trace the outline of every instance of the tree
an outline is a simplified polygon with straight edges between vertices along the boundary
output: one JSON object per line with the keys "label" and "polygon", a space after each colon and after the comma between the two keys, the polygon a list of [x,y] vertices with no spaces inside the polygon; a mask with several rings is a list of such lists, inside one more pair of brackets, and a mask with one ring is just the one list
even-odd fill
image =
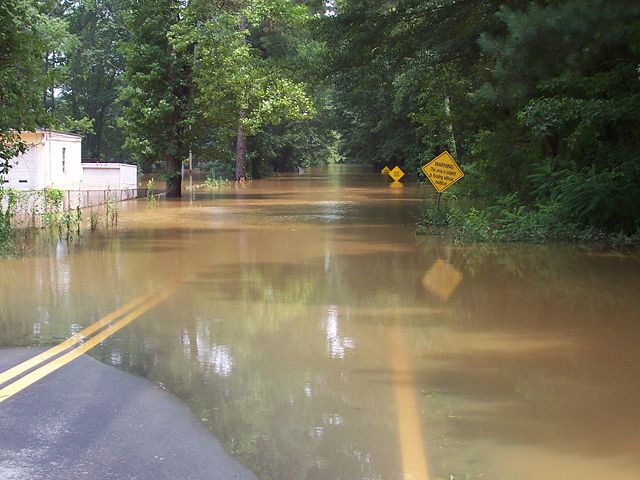
{"label": "tree", "polygon": [[122,158],[122,131],[117,127],[117,118],[120,114],[120,106],[117,101],[118,91],[122,86],[122,73],[124,69],[124,57],[118,46],[120,39],[126,38],[126,32],[121,20],[122,1],[118,0],[82,0],[60,3],[63,8],[61,15],[69,25],[69,31],[77,38],[76,47],[68,50],[67,72],[62,86],[58,110],[62,111],[64,116],[76,122],[84,121],[88,128],[83,143],[83,156],[102,160]]}
{"label": "tree", "polygon": [[274,61],[254,44],[254,35],[264,29],[304,22],[307,15],[306,7],[295,4],[288,0],[255,0],[221,5],[210,0],[199,0],[190,3],[185,12],[183,20],[172,29],[172,44],[180,54],[190,56],[193,60],[194,109],[204,123],[210,123],[226,129],[229,133],[236,132],[236,161],[235,176],[238,181],[245,179],[247,150],[246,137],[255,135],[266,125],[275,125],[288,121],[310,118],[314,112],[313,104],[306,93],[304,84],[293,80],[285,67]]}
{"label": "tree", "polygon": [[[640,84],[637,59],[640,54],[640,6],[631,0],[612,3],[601,0],[567,0],[548,4],[531,4],[525,9],[502,8],[497,16],[505,28],[498,35],[485,34],[480,42],[484,50],[493,60],[492,76],[482,91],[482,97],[510,114],[493,129],[498,132],[502,124],[509,121],[533,149],[517,168],[528,175],[516,188],[524,200],[531,199],[543,203],[554,202],[558,209],[556,215],[563,224],[573,222],[607,230],[633,232],[640,224],[640,190],[636,187],[640,181],[640,134],[636,126],[640,120]],[[499,135],[489,135],[484,140],[489,144],[503,143]],[[511,151],[520,147],[509,142],[502,149]]]}
{"label": "tree", "polygon": [[27,0],[5,0],[0,5],[0,177],[8,172],[9,166],[8,160],[20,152],[25,151],[26,147],[19,139],[15,132],[34,129],[39,126],[43,126],[48,122],[42,102],[42,96],[50,82],[43,69],[45,55],[53,49],[53,40],[50,34],[60,29],[60,23],[38,11],[34,2]]}
{"label": "tree", "polygon": [[181,197],[181,161],[186,157],[189,147],[189,109],[191,94],[191,59],[187,51],[177,52],[169,41],[168,34],[172,26],[179,21],[182,4],[179,0],[130,0],[123,13],[128,36],[122,47],[127,62],[123,76],[125,85],[121,94],[121,100],[124,104],[120,125],[125,133],[125,147],[140,166],[147,169],[157,162],[164,162],[168,197]]}

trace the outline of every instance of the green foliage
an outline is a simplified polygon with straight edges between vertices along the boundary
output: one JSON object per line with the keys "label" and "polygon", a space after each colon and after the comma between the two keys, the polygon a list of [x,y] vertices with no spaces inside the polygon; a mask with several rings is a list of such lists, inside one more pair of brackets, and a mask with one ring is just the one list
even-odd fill
{"label": "green foliage", "polygon": [[122,145],[145,171],[164,165],[168,194],[180,195],[179,162],[191,151],[197,164],[211,171],[211,179],[234,177],[234,155],[247,156],[251,177],[344,160],[364,163],[401,165],[408,175],[423,180],[419,167],[445,148],[453,151],[468,176],[458,190],[485,201],[479,210],[450,215],[480,237],[541,239],[635,234],[640,216],[640,66],[640,4],[631,0],[484,1],[344,0],[331,5],[335,15],[325,15],[328,6],[316,1],[252,0],[219,3],[213,0],[119,0],[42,2],[7,0],[0,8],[0,35],[3,53],[0,65],[0,176],[8,171],[8,159],[25,149],[14,132],[49,125],[88,134],[84,155],[114,158]]}
{"label": "green foliage", "polygon": [[99,221],[99,215],[98,211],[92,208],[90,211],[89,222],[91,231],[95,231],[97,229]]}
{"label": "green foliage", "polygon": [[338,163],[344,160],[339,152],[340,136],[338,132],[324,127],[321,119],[289,123],[281,125],[263,128],[262,132],[249,141],[251,152],[250,159],[252,163],[252,177],[259,178],[265,174],[260,172],[260,168],[266,168],[267,172],[291,172],[297,167],[306,168],[321,165]]}
{"label": "green foliage", "polygon": [[[323,33],[334,42],[329,67],[336,84],[346,156],[378,165],[391,162],[402,165],[409,175],[419,175],[419,166],[445,148],[458,151],[457,159],[467,174],[464,184],[465,192],[487,200],[483,208],[453,217],[477,238],[493,237],[526,239],[596,237],[620,231],[632,236],[640,217],[639,185],[640,117],[640,83],[637,58],[640,53],[640,5],[629,0],[613,3],[602,0],[563,0],[551,2],[505,2],[409,1],[396,4],[351,0],[339,3],[337,16],[325,19]],[[502,203],[506,197],[511,203],[507,209]]]}
{"label": "green foliage", "polygon": [[210,179],[226,180],[233,179],[235,173],[231,159],[231,155],[228,156],[227,161],[221,160],[216,159],[205,163],[202,166],[203,169],[208,172],[207,178]]}
{"label": "green foliage", "polygon": [[49,228],[58,227],[60,228],[64,222],[64,212],[63,208],[64,192],[63,190],[50,188],[42,190],[42,196],[44,203],[44,207],[42,215],[42,221],[44,226]]}
{"label": "green foliage", "polygon": [[542,243],[553,241],[584,242],[606,242],[613,246],[640,243],[640,223],[636,223],[630,233],[623,230],[613,231],[586,223],[567,210],[564,201],[560,199],[552,200],[528,206],[521,205],[516,193],[500,197],[494,205],[480,205],[464,208],[454,206],[438,211],[435,206],[427,207],[418,218],[417,227],[418,233],[445,233],[460,241],[499,242],[519,242]]}
{"label": "green foliage", "polygon": [[[544,5],[533,4],[522,10],[502,8],[498,16],[507,30],[499,36],[484,35],[480,42],[484,50],[495,59],[490,82],[486,84],[481,97],[514,114],[495,125],[485,139],[485,151],[492,148],[515,158],[516,185],[510,187],[519,192],[520,200],[541,216],[551,208],[556,216],[555,224],[577,225],[579,229],[613,232],[621,229],[629,234],[635,231],[640,213],[638,202],[640,174],[638,163],[639,131],[634,127],[640,119],[640,84],[635,74],[637,66],[632,56],[640,52],[640,7],[632,2],[609,3],[601,0],[567,1]],[[496,133],[504,129],[522,139],[511,145]],[[496,171],[490,178],[500,177]]]}
{"label": "green foliage", "polygon": [[152,178],[147,181],[146,188],[147,189],[146,194],[146,200],[149,204],[153,206],[157,206],[159,200],[158,199],[156,184],[155,180]]}
{"label": "green foliage", "polygon": [[105,228],[116,227],[118,223],[120,204],[119,199],[112,195],[110,191],[107,190],[105,200]]}
{"label": "green foliage", "polygon": [[11,226],[16,213],[16,209],[19,198],[19,193],[16,189],[4,188],[0,185],[0,229],[7,231]]}
{"label": "green foliage", "polygon": [[212,177],[208,177],[200,186],[205,190],[217,190],[231,185],[232,181],[231,180]]}
{"label": "green foliage", "polygon": [[124,68],[124,57],[117,44],[127,36],[121,16],[123,4],[120,0],[82,0],[75,2],[63,2],[65,8],[61,14],[68,26],[68,30],[77,38],[75,48],[67,50],[67,61],[66,72],[57,109],[60,115],[65,117],[61,128],[83,134],[83,156],[102,160],[121,159],[123,155],[122,146],[124,140],[121,129],[117,125],[117,119],[121,112],[121,106],[117,103],[118,91],[122,86],[122,72]]}
{"label": "green foliage", "polygon": [[8,160],[25,149],[25,145],[20,143],[14,132],[35,129],[38,124],[45,119],[44,107],[41,102],[41,95],[47,83],[47,78],[43,71],[43,57],[50,48],[50,39],[49,32],[52,27],[52,22],[38,10],[35,3],[29,0],[5,0],[0,5],[0,88],[0,175],[8,173]]}
{"label": "green foliage", "polygon": [[127,63],[123,76],[124,85],[120,97],[124,105],[119,125],[125,132],[125,148],[136,163],[146,170],[156,162],[163,162],[168,180],[167,195],[180,196],[180,183],[179,179],[180,159],[187,155],[189,140],[189,95],[190,85],[189,60],[183,55],[178,55],[171,45],[167,36],[170,29],[178,20],[181,3],[173,0],[144,0],[140,2],[130,1],[123,15],[129,37],[120,45]]}
{"label": "green foliage", "polygon": [[[15,216],[18,199],[18,193],[16,190],[3,188],[0,184],[0,256],[5,255],[12,251],[13,241],[13,220]],[[0,174],[0,179],[2,178]]]}
{"label": "green foliage", "polygon": [[[193,79],[195,87],[194,103],[205,121],[226,127],[229,132],[235,132],[239,120],[249,135],[256,135],[264,125],[276,125],[282,122],[310,118],[314,113],[313,105],[306,93],[304,85],[291,79],[284,65],[274,62],[251,43],[251,29],[241,27],[243,21],[258,28],[264,22],[283,25],[301,22],[306,14],[305,9],[288,0],[252,1],[245,2],[241,8],[217,8],[209,1],[192,2],[184,13],[184,19],[173,27],[171,34],[172,45],[180,54],[188,54],[193,57]],[[245,112],[244,116],[237,116],[240,110]]]}

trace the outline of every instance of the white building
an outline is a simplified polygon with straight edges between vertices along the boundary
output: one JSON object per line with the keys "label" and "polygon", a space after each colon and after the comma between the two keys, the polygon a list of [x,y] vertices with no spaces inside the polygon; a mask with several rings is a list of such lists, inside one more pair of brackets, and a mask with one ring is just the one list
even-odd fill
{"label": "white building", "polygon": [[22,132],[19,137],[29,146],[27,151],[9,161],[10,169],[4,180],[4,186],[21,190],[41,190],[45,188],[55,188],[68,191],[127,190],[135,192],[137,184],[137,166],[118,163],[103,163],[83,164],[81,156],[81,136],[73,134],[47,130],[38,130],[34,132]]}
{"label": "white building", "polygon": [[81,137],[74,134],[45,130],[38,130],[34,132],[24,132],[20,134],[21,139],[26,142],[29,147],[25,153],[13,158],[9,161],[10,169],[4,180],[5,186],[22,190],[36,190],[50,187],[68,190],[80,190],[82,178],[81,153]]}
{"label": "white building", "polygon": [[108,189],[113,190],[135,190],[137,185],[137,167],[133,165],[118,163],[85,163],[81,165],[83,170],[82,179],[82,190]]}

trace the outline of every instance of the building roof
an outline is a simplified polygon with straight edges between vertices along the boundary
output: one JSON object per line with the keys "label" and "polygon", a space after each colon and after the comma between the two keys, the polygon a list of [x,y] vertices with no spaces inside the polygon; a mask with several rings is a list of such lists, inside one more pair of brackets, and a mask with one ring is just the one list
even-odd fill
{"label": "building roof", "polygon": [[35,133],[44,133],[42,134],[48,133],[73,137],[80,139],[82,139],[82,135],[79,135],[74,133],[55,130],[49,129],[44,129],[38,128]]}
{"label": "building roof", "polygon": [[48,133],[61,136],[69,137],[81,140],[84,136],[73,133],[49,129],[38,128],[34,131],[13,131],[14,133],[19,135],[30,134],[41,134],[43,135]]}
{"label": "building roof", "polygon": [[95,168],[100,169],[119,168],[123,166],[134,167],[138,167],[133,164],[119,163],[104,162],[100,162],[92,163],[86,162],[81,164],[83,168]]}

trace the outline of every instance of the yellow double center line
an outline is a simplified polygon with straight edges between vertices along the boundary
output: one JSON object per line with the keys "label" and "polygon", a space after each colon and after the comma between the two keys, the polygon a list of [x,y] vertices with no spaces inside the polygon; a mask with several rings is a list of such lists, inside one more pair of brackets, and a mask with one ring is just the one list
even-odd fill
{"label": "yellow double center line", "polygon": [[[97,331],[105,327],[103,331],[85,341],[81,345],[65,354],[58,357],[6,386],[0,390],[0,403],[65,365],[97,345],[163,301],[172,293],[173,288],[155,293],[151,293],[140,296],[69,338],[60,344],[0,374],[0,385],[5,383],[84,340]],[[114,323],[110,323],[122,316],[126,315]]]}
{"label": "yellow double center line", "polygon": [[390,361],[392,369],[392,381],[394,389],[396,406],[398,429],[403,470],[403,480],[429,480],[429,470],[426,457],[421,426],[421,416],[418,401],[413,383],[410,361],[404,334],[398,325],[392,325],[389,333],[390,351]]}

